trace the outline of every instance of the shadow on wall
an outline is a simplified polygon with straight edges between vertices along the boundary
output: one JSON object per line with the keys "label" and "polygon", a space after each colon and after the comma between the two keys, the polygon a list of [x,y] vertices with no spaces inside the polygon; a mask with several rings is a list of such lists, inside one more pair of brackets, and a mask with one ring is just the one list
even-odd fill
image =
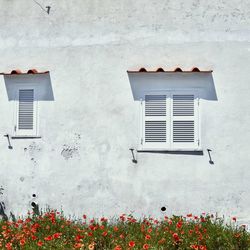
{"label": "shadow on wall", "polygon": [[213,78],[212,73],[193,72],[187,73],[181,72],[165,73],[167,72],[146,73],[141,72],[139,73],[128,73],[128,76],[133,96],[134,100],[137,101],[144,100],[145,93],[152,91],[170,90],[187,89],[197,89],[199,92],[199,98],[207,100],[216,101],[218,100],[215,87]]}
{"label": "shadow on wall", "polygon": [[[190,91],[194,90],[198,92],[198,98],[210,101],[218,101],[218,99],[214,82],[212,72],[199,72],[194,72],[128,72],[128,76],[131,88],[134,101],[145,101],[145,95],[150,93],[159,94],[167,92],[171,93],[178,90],[183,91],[187,90]],[[180,150],[167,151],[148,150],[144,151],[140,151],[144,153],[177,154],[196,155],[200,156],[204,155],[204,151],[186,151]],[[212,160],[210,152],[213,150],[209,149],[207,150],[209,157],[209,164],[215,164]],[[137,161],[133,155],[133,162]]]}
{"label": "shadow on wall", "polygon": [[8,98],[9,101],[17,100],[18,98],[17,91],[17,87],[19,86],[23,86],[27,87],[31,86],[36,88],[36,93],[35,100],[38,101],[54,101],[54,96],[51,81],[50,75],[51,74],[48,73],[44,74],[39,74],[11,75],[5,75],[4,78],[5,85]]}
{"label": "shadow on wall", "polygon": [[[4,202],[0,200],[0,219],[2,218],[3,220],[7,220],[8,218],[6,214],[5,213],[5,208],[6,210],[5,204]],[[4,188],[1,186],[0,187],[0,199],[2,194],[3,195]]]}

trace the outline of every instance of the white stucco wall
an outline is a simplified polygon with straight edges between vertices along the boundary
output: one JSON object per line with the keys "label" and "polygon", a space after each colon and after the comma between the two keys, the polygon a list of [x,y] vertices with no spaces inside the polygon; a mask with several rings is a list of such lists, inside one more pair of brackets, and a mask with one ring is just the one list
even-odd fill
{"label": "white stucco wall", "polygon": [[[0,78],[0,153],[0,184],[4,189],[0,198],[5,204],[7,213],[23,214],[30,208],[33,200],[41,207],[63,208],[66,213],[81,215],[83,212],[94,216],[119,214],[125,212],[161,215],[160,207],[166,206],[168,214],[212,212],[228,215],[236,215],[244,223],[250,223],[249,147],[250,135],[250,97],[249,71],[250,59],[250,2],[246,0],[210,0],[148,1],[84,0],[37,1],[44,7],[51,5],[49,16],[34,0],[0,0],[0,71],[9,72],[13,69],[19,68],[24,71],[33,68],[50,71],[50,77],[54,100],[42,100],[39,105],[39,123],[41,139],[22,139],[10,140],[14,149],[8,149],[8,144],[4,134],[12,132],[13,106],[8,97],[4,76]],[[130,81],[126,71],[143,67],[150,69],[161,67],[172,69],[177,66],[187,70],[195,66],[204,69],[213,69],[213,81],[218,100],[202,100],[202,119],[201,130],[204,155],[196,155],[152,153],[136,153],[138,164],[133,164],[129,148],[138,146],[138,105],[133,97]],[[207,152],[208,148],[212,150],[211,154],[215,164],[210,166]]]}

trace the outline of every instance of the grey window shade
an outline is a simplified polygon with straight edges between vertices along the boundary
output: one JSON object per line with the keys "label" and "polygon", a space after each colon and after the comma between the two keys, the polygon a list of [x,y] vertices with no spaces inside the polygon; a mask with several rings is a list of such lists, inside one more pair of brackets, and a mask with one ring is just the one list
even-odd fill
{"label": "grey window shade", "polygon": [[145,98],[145,115],[148,116],[166,116],[166,95],[146,95]]}
{"label": "grey window shade", "polygon": [[166,142],[166,121],[145,121],[145,142]]}
{"label": "grey window shade", "polygon": [[[195,136],[194,115],[194,95],[173,95],[173,142],[176,143],[190,143],[194,142]],[[175,120],[175,117],[178,117],[178,120]]]}
{"label": "grey window shade", "polygon": [[34,109],[34,89],[21,89],[23,90],[19,90],[19,100],[18,125],[18,129],[31,130],[33,129]]}
{"label": "grey window shade", "polygon": [[173,142],[194,142],[194,121],[173,121]]}
{"label": "grey window shade", "polygon": [[176,116],[194,116],[194,95],[173,95],[173,115]]}
{"label": "grey window shade", "polygon": [[145,130],[145,142],[148,143],[162,143],[166,142],[167,138],[166,133],[167,133],[166,124],[166,95],[146,95],[145,98]]}

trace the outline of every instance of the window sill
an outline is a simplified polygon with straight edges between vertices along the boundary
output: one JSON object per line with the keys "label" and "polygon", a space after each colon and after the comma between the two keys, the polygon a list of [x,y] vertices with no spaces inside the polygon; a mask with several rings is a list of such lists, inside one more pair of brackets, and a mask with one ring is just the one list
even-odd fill
{"label": "window sill", "polygon": [[158,153],[181,154],[190,154],[203,155],[203,150],[202,148],[190,149],[191,148],[183,149],[173,149],[151,148],[141,148],[136,150],[138,151],[136,152],[141,153]]}
{"label": "window sill", "polygon": [[43,138],[41,136],[31,135],[26,136],[24,135],[14,135],[16,136],[11,136],[11,139],[38,139]]}

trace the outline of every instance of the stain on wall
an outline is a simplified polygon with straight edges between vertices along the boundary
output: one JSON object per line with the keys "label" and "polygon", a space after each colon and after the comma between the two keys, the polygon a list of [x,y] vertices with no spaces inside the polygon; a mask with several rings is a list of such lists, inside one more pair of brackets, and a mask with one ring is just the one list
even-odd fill
{"label": "stain on wall", "polygon": [[68,160],[75,157],[79,157],[80,142],[81,136],[79,133],[74,133],[72,138],[70,143],[70,140],[69,143],[63,145],[61,152],[62,157],[66,160]]}

